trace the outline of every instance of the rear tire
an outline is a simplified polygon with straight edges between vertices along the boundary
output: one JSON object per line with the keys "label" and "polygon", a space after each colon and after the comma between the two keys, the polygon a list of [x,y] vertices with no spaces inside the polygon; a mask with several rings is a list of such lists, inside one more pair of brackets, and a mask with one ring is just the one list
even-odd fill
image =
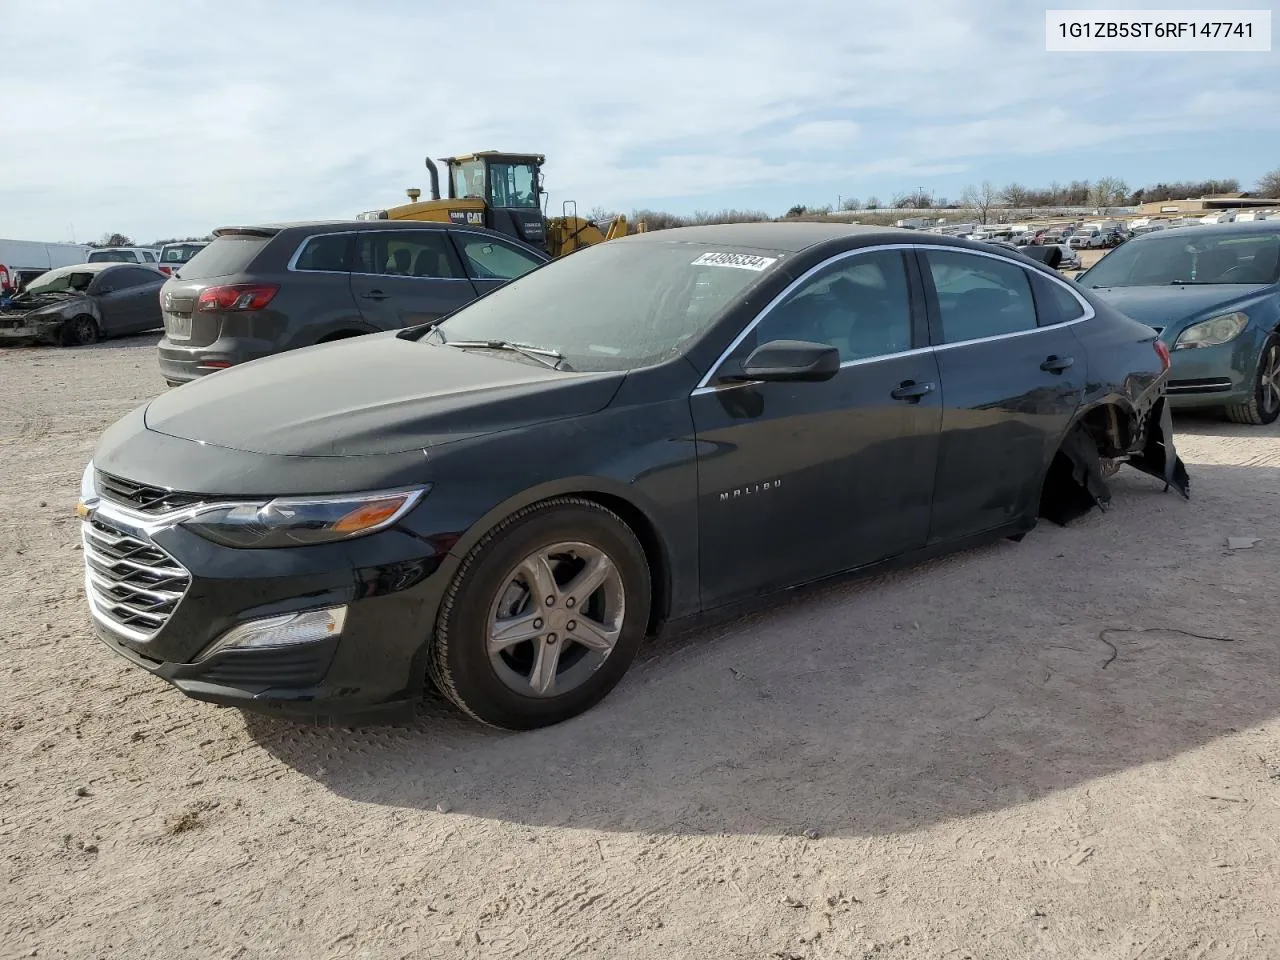
{"label": "rear tire", "polygon": [[1236,423],[1255,425],[1267,425],[1273,423],[1280,415],[1280,338],[1273,334],[1266,339],[1260,352],[1254,379],[1253,395],[1248,402],[1227,407],[1225,412],[1228,419]]}
{"label": "rear tire", "polygon": [[97,342],[100,338],[100,331],[97,323],[91,315],[79,315],[64,323],[60,333],[60,341],[62,346],[70,347],[81,345],[90,345]]}
{"label": "rear tire", "polygon": [[632,663],[647,629],[651,600],[651,575],[642,546],[630,528],[616,514],[595,502],[576,497],[559,497],[524,507],[494,526],[464,558],[442,602],[428,656],[428,671],[436,687],[463,711],[483,723],[504,729],[527,730],[559,723],[595,706],[616,686]]}

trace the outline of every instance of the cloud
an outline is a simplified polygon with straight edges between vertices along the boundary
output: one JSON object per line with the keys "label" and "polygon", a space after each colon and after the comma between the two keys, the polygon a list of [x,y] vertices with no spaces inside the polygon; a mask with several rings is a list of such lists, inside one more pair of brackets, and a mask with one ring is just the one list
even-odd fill
{"label": "cloud", "polygon": [[[405,187],[427,185],[421,157],[491,148],[545,152],[553,209],[564,199],[626,211],[666,201],[683,209],[708,208],[725,199],[778,212],[797,200],[846,193],[888,195],[923,183],[958,195],[961,181],[1039,159],[1008,177],[1037,182],[1041,163],[1122,165],[1138,146],[1181,160],[1198,148],[1217,174],[1249,176],[1274,163],[1280,84],[1272,57],[1046,54],[1042,5],[1005,0],[978,3],[799,0],[783,7],[757,0],[624,3],[566,0],[533,8],[515,0],[442,8],[411,1],[192,0],[166,5],[163,17],[121,17],[120,8],[86,0],[46,0],[6,8],[0,71],[9,123],[0,162],[0,203],[6,236],[63,239],[71,221],[82,237],[120,229],[140,239],[205,231],[221,223],[345,216],[400,200]],[[1257,158],[1212,155],[1212,137],[1243,127],[1255,130]],[[1181,175],[1153,167],[1150,177]]]}

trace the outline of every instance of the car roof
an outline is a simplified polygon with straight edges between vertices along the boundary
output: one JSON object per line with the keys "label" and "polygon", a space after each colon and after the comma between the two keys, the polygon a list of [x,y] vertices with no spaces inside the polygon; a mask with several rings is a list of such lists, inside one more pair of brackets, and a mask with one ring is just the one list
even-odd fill
{"label": "car roof", "polygon": [[50,269],[43,272],[49,273],[58,272],[82,272],[97,273],[118,267],[131,267],[146,266],[141,264],[112,261],[109,262],[99,262],[69,265]]}
{"label": "car roof", "polygon": [[1146,242],[1149,238],[1175,236],[1187,236],[1192,235],[1201,237],[1258,234],[1280,234],[1280,221],[1260,221],[1256,220],[1221,224],[1212,224],[1190,225],[1153,230],[1134,237],[1129,242]]}
{"label": "car roof", "polygon": [[790,223],[771,221],[690,226],[637,233],[625,238],[629,242],[650,242],[671,241],[718,244],[796,252],[826,241],[860,237],[868,241],[901,242],[918,242],[922,235],[920,231],[898,228],[812,221]]}
{"label": "car roof", "polygon": [[[228,225],[217,228],[211,233],[215,238],[230,233],[274,233],[297,230],[330,231],[356,230],[437,229],[445,229],[464,226],[450,222],[407,220],[345,220],[327,220],[274,222],[255,224]],[[468,229],[484,229],[469,226]]]}

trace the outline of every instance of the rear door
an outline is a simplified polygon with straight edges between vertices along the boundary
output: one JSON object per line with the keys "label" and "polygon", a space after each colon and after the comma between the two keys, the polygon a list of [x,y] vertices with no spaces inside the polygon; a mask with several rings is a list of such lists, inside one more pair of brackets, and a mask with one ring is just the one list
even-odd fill
{"label": "rear door", "polygon": [[452,238],[468,276],[481,295],[528,272],[546,261],[544,257],[510,243],[491,236],[463,230],[450,230]]}
{"label": "rear door", "polygon": [[[918,253],[929,309],[930,335],[938,362],[943,402],[941,439],[929,539],[933,543],[961,538],[1011,524],[1036,510],[1044,471],[1081,402],[1087,371],[1086,355],[1069,321],[1085,318],[1085,309],[1062,283],[997,255],[957,249],[929,248]],[[1078,316],[1071,316],[1036,294],[1051,285],[1069,302],[1076,302]]]}
{"label": "rear door", "polygon": [[365,322],[383,330],[396,329],[430,321],[449,313],[474,299],[478,293],[468,278],[445,230],[378,230],[360,232],[357,237],[356,257],[351,278],[351,289]]}
{"label": "rear door", "polygon": [[122,265],[101,272],[92,287],[99,310],[102,332],[108,336],[142,331],[159,327],[162,323],[159,301],[159,290],[165,279],[162,275],[141,267]]}

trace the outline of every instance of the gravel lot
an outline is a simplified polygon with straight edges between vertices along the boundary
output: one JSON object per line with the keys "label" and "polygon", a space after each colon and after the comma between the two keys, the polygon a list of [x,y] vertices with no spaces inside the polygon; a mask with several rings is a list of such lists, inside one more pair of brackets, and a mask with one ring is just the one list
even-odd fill
{"label": "gravel lot", "polygon": [[[104,427],[161,389],[151,336],[88,348],[0,350],[0,637],[0,957],[157,957],[1046,958],[1256,958],[1280,956],[1280,672],[1275,581],[1280,548],[1280,430],[1181,419],[1177,428],[1194,487],[1189,504],[1136,471],[1122,471],[1111,511],[894,574],[827,589],[725,627],[653,645],[605,704],[560,727],[520,736],[481,729],[434,702],[412,726],[352,731],[298,727],[193,702],[118,658],[90,636],[73,508],[80,471]],[[1261,537],[1253,549],[1227,550],[1233,535]]]}

